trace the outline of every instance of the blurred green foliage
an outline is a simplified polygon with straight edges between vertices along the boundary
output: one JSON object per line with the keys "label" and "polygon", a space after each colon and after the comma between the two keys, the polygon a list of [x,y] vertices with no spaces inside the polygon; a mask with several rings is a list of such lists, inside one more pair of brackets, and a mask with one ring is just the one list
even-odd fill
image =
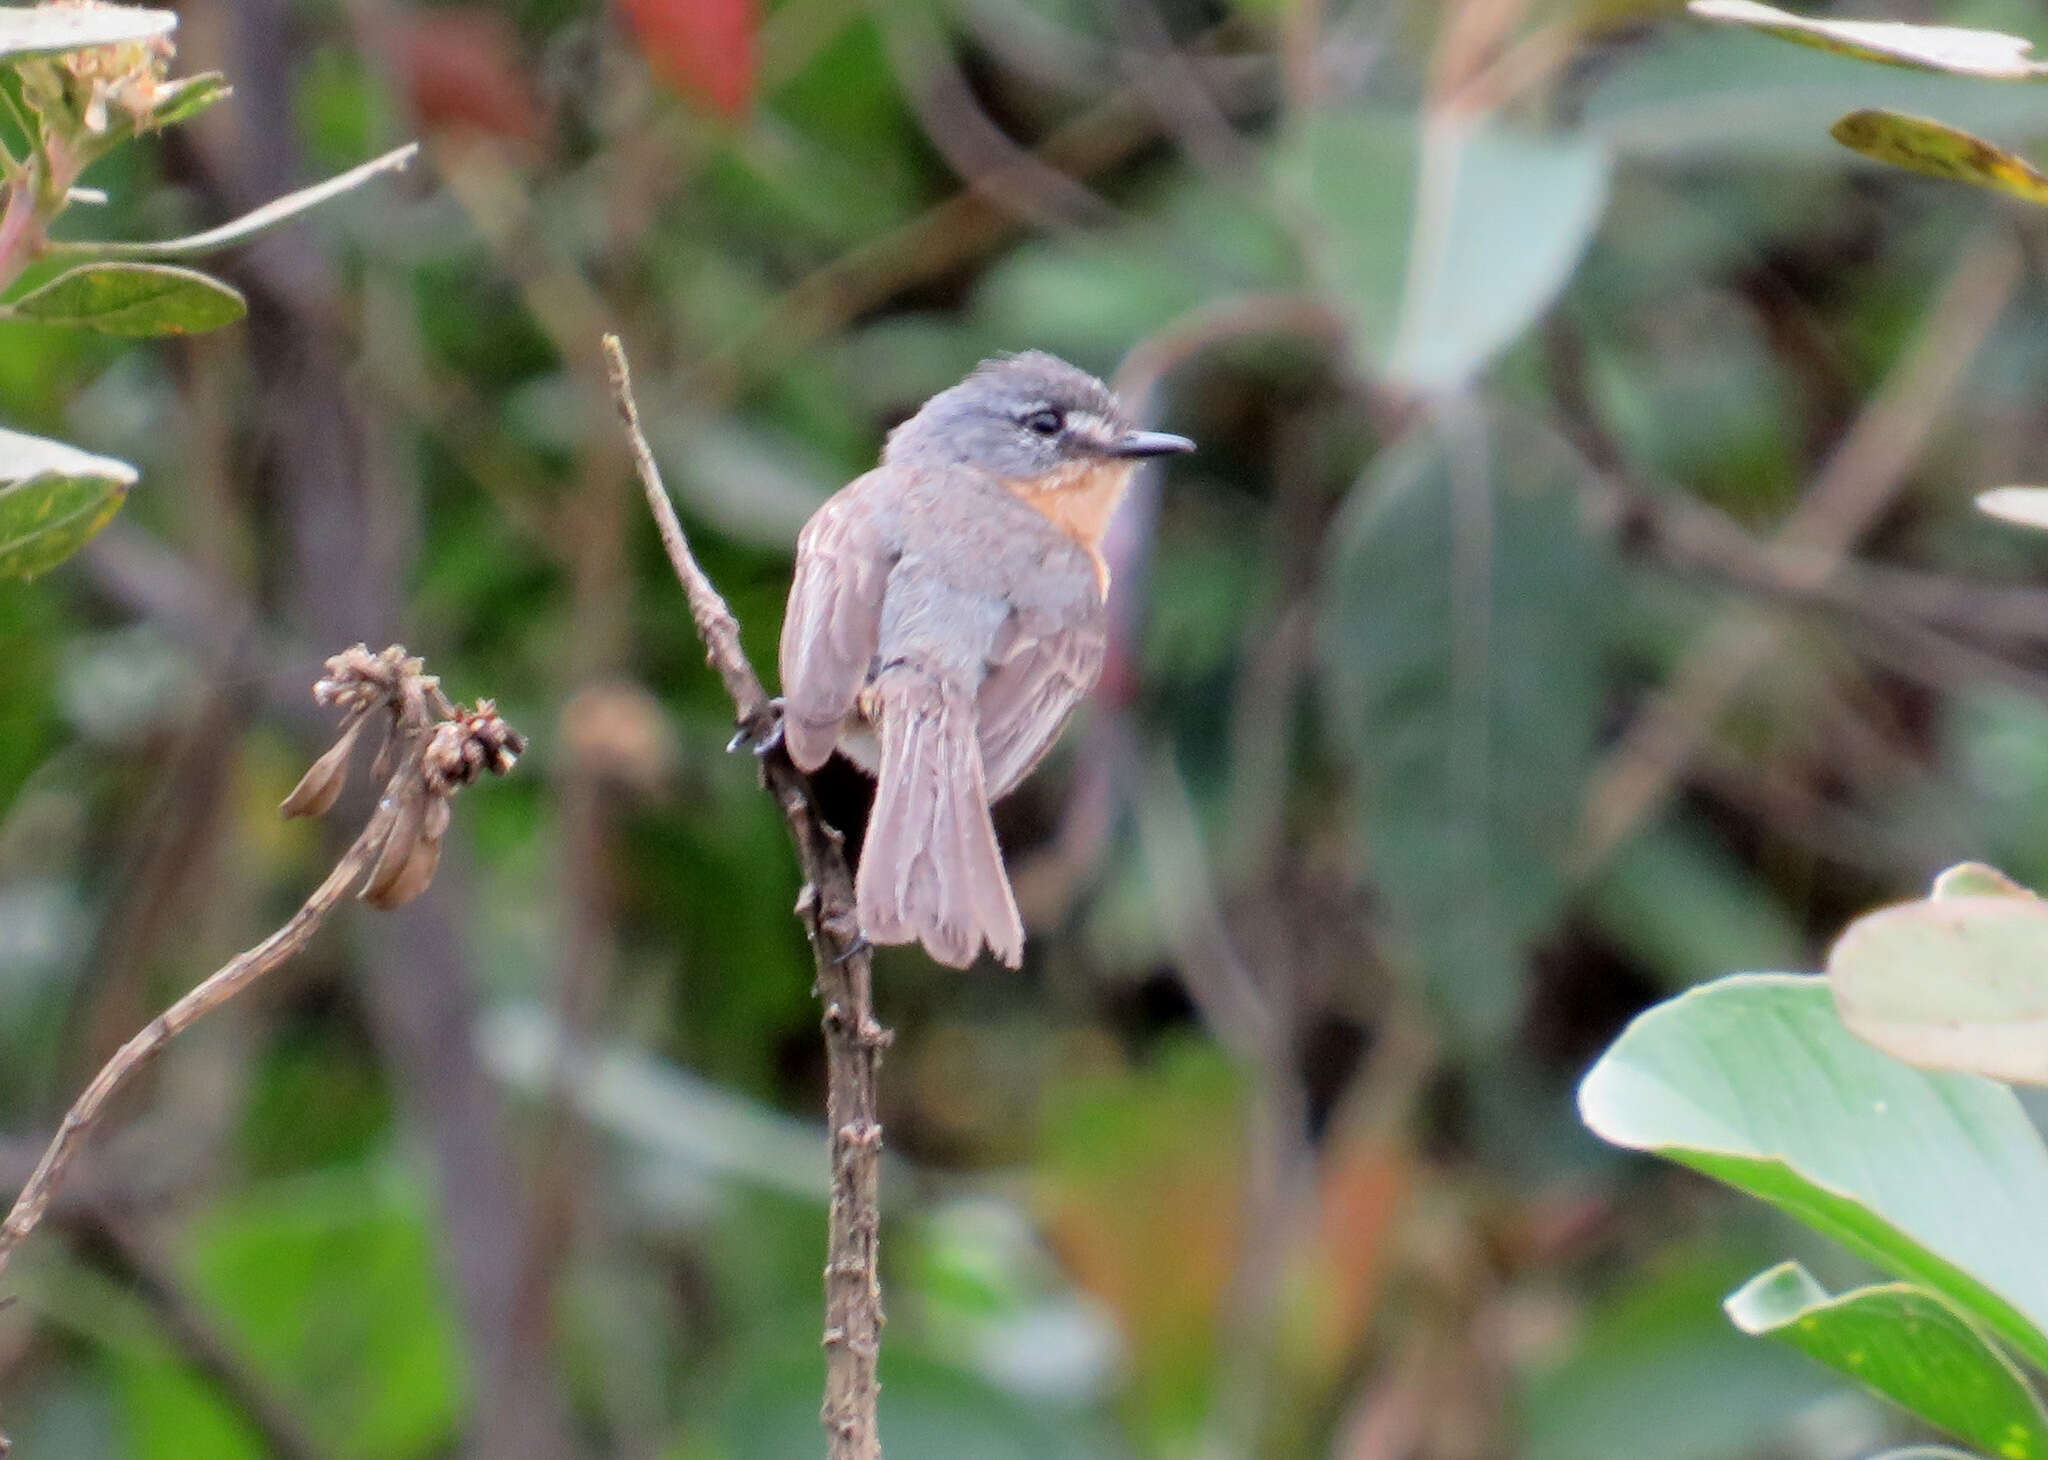
{"label": "blurred green foliage", "polygon": [[[0,1154],[17,1181],[77,1085],[150,1014],[295,908],[334,850],[274,810],[320,742],[307,691],[324,656],[358,639],[407,642],[461,698],[493,694],[534,745],[514,779],[460,805],[442,883],[416,910],[337,921],[298,964],[172,1050],[14,1268],[24,1301],[0,1313],[0,1420],[24,1457],[266,1454],[266,1403],[334,1456],[637,1454],[703,1460],[815,1453],[824,1208],[820,1051],[787,839],[744,760],[723,754],[731,719],[633,492],[600,377],[599,332],[624,333],[661,463],[758,663],[772,662],[796,526],[918,402],[994,351],[1048,347],[1119,380],[1135,410],[1202,445],[1134,497],[1117,566],[1131,624],[1107,687],[998,821],[1032,937],[1022,975],[953,974],[886,952],[884,1434],[890,1456],[1837,1457],[1899,1439],[1884,1409],[1713,1311],[1736,1282],[1789,1250],[1837,1293],[1866,1275],[1693,1177],[1623,1161],[1577,1128],[1571,1083],[1644,1004],[1732,968],[1809,967],[1848,917],[1965,855],[2048,876],[2044,545],[1973,513],[1975,490],[2047,471],[2048,298],[2020,271],[2040,224],[2005,199],[1869,166],[1826,136],[1855,107],[1932,115],[2022,151],[2048,133],[2048,92],[1868,66],[1625,0],[1384,6],[1364,0],[1022,0],[412,4],[188,0],[178,70],[225,69],[235,95],[87,176],[102,237],[174,237],[417,135],[421,162],[218,262],[250,316],[202,339],[133,345],[0,320],[0,419],[138,467],[124,512],[80,557],[0,598]],[[1660,737],[1652,708],[1734,623],[1762,645]],[[1856,527],[1832,546],[1772,539],[1827,479],[1847,481]],[[1957,376],[1923,400],[1888,393],[1930,339]],[[1915,16],[2026,29],[2032,7],[1958,2]],[[991,130],[1090,191],[1090,206],[980,143]],[[935,84],[913,28],[936,17],[960,87]],[[829,814],[857,826],[863,788],[850,774],[820,785]],[[1614,821],[1620,774],[1652,792]]]}

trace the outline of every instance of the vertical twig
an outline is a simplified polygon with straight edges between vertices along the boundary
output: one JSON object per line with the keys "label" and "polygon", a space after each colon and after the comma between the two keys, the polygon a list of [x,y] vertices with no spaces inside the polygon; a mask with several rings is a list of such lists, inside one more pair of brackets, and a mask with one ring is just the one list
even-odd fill
{"label": "vertical twig", "polygon": [[741,739],[758,747],[762,778],[789,825],[806,883],[796,908],[810,935],[828,1064],[827,1116],[831,1169],[825,1319],[826,1380],[822,1413],[829,1460],[881,1460],[877,1415],[882,1310],[878,1270],[881,1128],[877,1104],[877,1069],[890,1037],[873,1016],[871,950],[858,931],[853,880],[839,834],[818,814],[807,777],[792,764],[774,733],[777,712],[740,644],[739,627],[728,606],[696,562],[640,427],[626,358],[616,335],[603,340],[615,405],[626,428],[641,485],[707,653],[734,703]]}

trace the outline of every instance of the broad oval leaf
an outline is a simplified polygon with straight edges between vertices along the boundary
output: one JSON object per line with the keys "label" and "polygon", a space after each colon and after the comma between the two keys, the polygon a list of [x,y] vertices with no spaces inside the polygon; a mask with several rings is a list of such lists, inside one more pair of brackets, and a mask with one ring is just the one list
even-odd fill
{"label": "broad oval leaf", "polygon": [[2013,80],[2036,79],[2048,69],[2028,57],[2033,43],[2025,38],[1991,31],[1890,22],[1814,20],[1749,0],[1691,0],[1689,11],[1699,18],[1746,27],[1824,50],[1879,63],[1967,76]]}
{"label": "broad oval leaf", "polygon": [[1570,277],[1598,225],[1607,197],[1611,161],[1603,143],[1588,135],[1536,135],[1483,119],[1438,117],[1418,134],[1405,123],[1353,112],[1313,118],[1296,155],[1295,183],[1307,192],[1324,240],[1313,259],[1343,307],[1361,353],[1398,385],[1421,391],[1452,392],[1464,386],[1540,317]]}
{"label": "broad oval leaf", "polygon": [[2048,1209],[2048,1153],[2010,1088],[1978,1076],[1921,1070],[1893,1059],[1852,1036],[1837,1014],[1825,978],[1746,973],[1700,987],[1641,1014],[1588,1073],[1579,1090],[1580,1116],[1598,1136],[1623,1147],[1662,1154],[1778,1206],[1897,1276],[1927,1288],[1977,1321],[2036,1367],[2048,1367],[2048,1258],[2039,1241],[2041,1214]]}
{"label": "broad oval leaf", "polygon": [[1829,952],[1828,973],[1842,1019],[1857,1036],[1909,1063],[1939,1069],[1968,1071],[2010,1081],[2048,1085],[2048,905],[2033,897],[2003,893],[1946,897],[1883,908],[1853,922]]}
{"label": "broad oval leaf", "polygon": [[1513,414],[1447,409],[1375,459],[1334,530],[1316,633],[1333,739],[1355,774],[1369,871],[1390,912],[1389,928],[1460,1035],[1482,1041],[1504,1031],[1518,1006],[1527,945],[1547,929],[1563,905],[1567,861],[1602,704],[1601,629],[1609,598],[1607,544],[1582,518],[1578,489],[1588,468],[1569,447],[1539,424]]}
{"label": "broad oval leaf", "polygon": [[1991,489],[1978,494],[1975,499],[1976,507],[1987,514],[2018,525],[2048,530],[2048,488],[2016,485]]}
{"label": "broad oval leaf", "polygon": [[99,46],[146,41],[169,33],[177,26],[178,15],[170,11],[108,5],[89,8],[47,5],[0,8],[0,61],[63,53]]}
{"label": "broad oval leaf", "polygon": [[162,264],[120,262],[84,265],[66,272],[4,306],[4,317],[130,337],[201,333],[232,323],[246,315],[246,301],[238,290],[196,270]]}
{"label": "broad oval leaf", "polygon": [[2048,1454],[2048,1416],[2018,1367],[1978,1326],[1932,1293],[1909,1284],[1876,1285],[1832,1296],[1797,1262],[1787,1262],[1763,1272],[1728,1298],[1723,1308],[1742,1331],[1787,1343],[1915,1414],[1937,1428],[2007,1460],[2039,1460]]}
{"label": "broad oval leaf", "polygon": [[193,235],[161,241],[53,241],[48,248],[53,255],[115,259],[164,259],[203,256],[247,241],[328,200],[362,185],[380,174],[405,170],[419,150],[415,141],[343,173],[277,199],[233,221]]}
{"label": "broad oval leaf", "polygon": [[61,443],[0,428],[0,577],[33,577],[62,561],[102,528],[118,510],[138,474],[125,462],[88,453]]}
{"label": "broad oval leaf", "polygon": [[1938,121],[1881,109],[1863,109],[1844,116],[1831,127],[1831,136],[1848,148],[1874,160],[1911,171],[1995,190],[2038,204],[2048,204],[2048,178],[2020,156],[1972,134]]}

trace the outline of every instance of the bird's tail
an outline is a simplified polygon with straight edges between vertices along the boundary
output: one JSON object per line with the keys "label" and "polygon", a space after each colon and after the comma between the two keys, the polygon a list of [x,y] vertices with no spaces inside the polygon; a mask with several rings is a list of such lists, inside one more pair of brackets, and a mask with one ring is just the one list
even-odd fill
{"label": "bird's tail", "polygon": [[973,962],[984,940],[996,956],[1013,968],[1021,964],[1023,929],[991,823],[972,695],[964,686],[900,665],[879,676],[870,690],[881,743],[877,794],[857,874],[857,907],[863,934],[877,944],[920,942],[937,962],[963,968]]}

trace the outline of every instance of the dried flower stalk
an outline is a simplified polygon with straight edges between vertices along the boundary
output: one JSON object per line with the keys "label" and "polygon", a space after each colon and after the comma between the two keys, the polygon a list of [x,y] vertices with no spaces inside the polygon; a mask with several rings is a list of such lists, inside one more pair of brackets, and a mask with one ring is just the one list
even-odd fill
{"label": "dried flower stalk", "polygon": [[387,733],[379,764],[390,768],[376,811],[327,877],[286,924],[194,987],[121,1047],[75,1101],[0,1228],[0,1274],[16,1249],[42,1220],[70,1165],[116,1093],[146,1067],[179,1033],[298,952],[352,887],[376,907],[396,907],[424,890],[434,873],[454,794],[484,773],[509,772],[526,743],[485,700],[468,710],[451,704],[420,662],[397,645],[376,654],[360,644],[330,659],[314,694],[320,703],[344,711],[335,745],[319,758],[284,803],[285,815],[319,814],[332,807],[346,778],[349,754],[366,724],[382,723]]}

